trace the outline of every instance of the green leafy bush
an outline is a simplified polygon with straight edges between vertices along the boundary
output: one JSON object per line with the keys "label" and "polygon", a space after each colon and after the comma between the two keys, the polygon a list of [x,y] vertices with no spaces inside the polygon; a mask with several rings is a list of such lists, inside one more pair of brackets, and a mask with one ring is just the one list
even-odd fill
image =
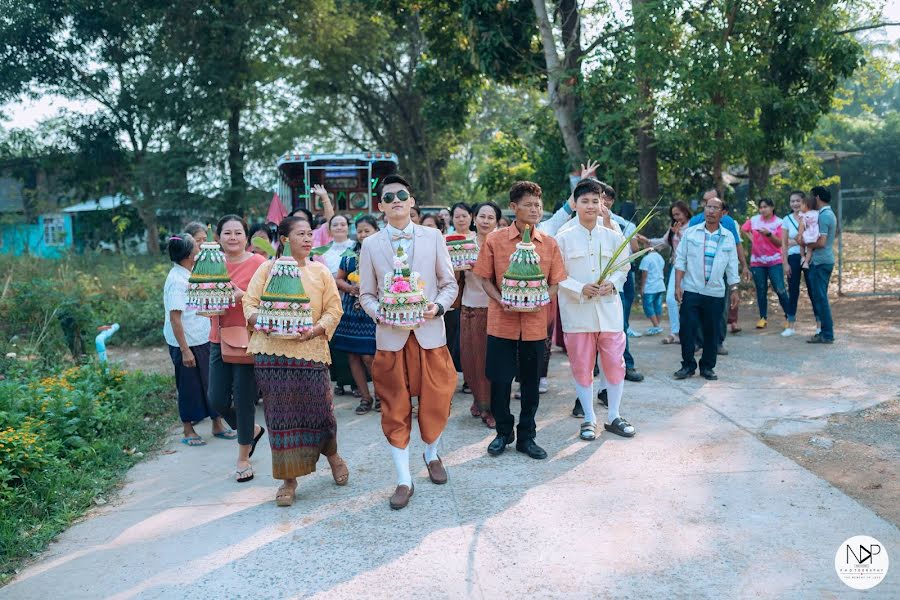
{"label": "green leafy bush", "polygon": [[70,367],[49,367],[38,362],[0,359],[0,583],[8,576],[16,563],[38,552],[58,533],[90,507],[96,498],[113,487],[122,474],[146,452],[161,443],[175,411],[174,386],[170,377],[125,372],[96,363]]}
{"label": "green leafy bush", "polygon": [[161,258],[138,257],[72,257],[60,261],[44,260],[31,257],[4,258],[0,259],[0,338],[0,350],[42,357],[50,357],[66,352],[76,356],[93,351],[93,339],[97,332],[97,326],[117,322],[123,327],[111,340],[110,344],[159,345],[163,343],[162,330],[163,317],[162,290],[170,264]]}

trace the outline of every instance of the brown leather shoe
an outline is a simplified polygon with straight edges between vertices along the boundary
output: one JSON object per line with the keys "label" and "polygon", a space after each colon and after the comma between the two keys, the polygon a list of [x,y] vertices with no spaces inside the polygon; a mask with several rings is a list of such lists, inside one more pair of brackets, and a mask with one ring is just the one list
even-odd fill
{"label": "brown leather shoe", "polygon": [[391,509],[397,510],[405,508],[408,504],[414,492],[414,486],[399,485],[391,497],[389,502]]}
{"label": "brown leather shoe", "polygon": [[448,481],[448,476],[440,458],[440,457],[429,463],[423,453],[423,460],[425,460],[426,465],[431,482],[439,485],[444,484]]}

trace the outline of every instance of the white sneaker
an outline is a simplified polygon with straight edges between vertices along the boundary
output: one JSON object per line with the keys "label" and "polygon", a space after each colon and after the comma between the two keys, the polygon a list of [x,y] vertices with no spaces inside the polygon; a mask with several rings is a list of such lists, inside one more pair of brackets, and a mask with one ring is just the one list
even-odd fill
{"label": "white sneaker", "polygon": [[547,393],[549,388],[548,386],[548,382],[547,378],[541,378],[540,377],[538,390],[539,394]]}
{"label": "white sneaker", "polygon": [[642,337],[642,334],[634,330],[629,327],[626,332],[628,337],[632,337],[637,338]]}
{"label": "white sneaker", "polygon": [[793,328],[787,327],[789,328],[785,328],[781,334],[782,337],[790,337],[794,335],[795,335],[795,331]]}

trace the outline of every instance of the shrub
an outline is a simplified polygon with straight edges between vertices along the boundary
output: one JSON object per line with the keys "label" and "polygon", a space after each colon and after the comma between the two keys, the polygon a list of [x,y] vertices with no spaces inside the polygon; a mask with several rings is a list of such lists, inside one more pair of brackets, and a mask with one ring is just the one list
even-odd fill
{"label": "shrub", "polygon": [[75,356],[91,352],[98,325],[119,322],[123,328],[111,339],[110,344],[159,345],[163,343],[162,330],[163,315],[162,289],[170,264],[161,258],[72,257],[57,261],[24,257],[12,258],[6,257],[0,260],[0,339],[0,349],[40,357],[54,356],[65,351]]}
{"label": "shrub", "polygon": [[95,363],[69,367],[0,358],[0,583],[9,575],[13,564],[39,551],[59,532],[91,506],[94,499],[111,488],[140,455],[161,443],[174,414],[174,387],[170,377],[125,372]]}

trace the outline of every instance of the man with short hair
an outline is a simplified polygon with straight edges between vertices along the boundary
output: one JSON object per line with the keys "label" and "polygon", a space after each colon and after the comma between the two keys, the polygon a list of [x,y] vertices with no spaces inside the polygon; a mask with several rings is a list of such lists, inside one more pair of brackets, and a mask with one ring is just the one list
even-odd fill
{"label": "man with short hair", "polygon": [[[688,228],[684,234],[676,252],[675,265],[675,295],[680,304],[680,321],[685,324],[700,323],[703,335],[703,348],[700,363],[700,375],[709,380],[719,379],[714,371],[717,357],[717,344],[722,315],[725,311],[726,285],[731,288],[730,305],[739,303],[739,282],[737,254],[735,240],[721,225],[723,202],[717,198],[712,198],[707,200],[704,212],[705,222]],[[682,379],[692,376],[696,372],[697,362],[694,356],[696,328],[688,325],[681,330],[682,368],[674,373],[675,379]]]}
{"label": "man with short hair", "polygon": [[[831,197],[830,191],[821,185],[811,188],[811,196],[815,199],[819,214],[818,218],[819,238],[811,245],[813,252],[809,272],[809,283],[812,289],[812,294],[815,312],[821,323],[821,331],[807,340],[808,343],[821,344],[833,344],[834,340],[833,320],[828,295],[828,287],[835,262],[833,250],[833,245],[837,227],[836,217],[830,205]],[[798,235],[798,241],[802,243],[802,237]]]}
{"label": "man with short hair", "polygon": [[[398,175],[388,175],[382,182],[379,192],[379,208],[387,217],[387,226],[363,241],[359,262],[360,284],[360,305],[376,323],[376,350],[372,370],[373,381],[381,399],[383,431],[390,445],[399,483],[389,502],[391,509],[405,508],[414,492],[409,465],[409,447],[412,424],[411,395],[419,398],[418,421],[421,436],[426,445],[423,457],[431,481],[436,484],[446,484],[447,474],[438,453],[439,440],[449,418],[451,400],[456,388],[457,376],[447,345],[444,323],[441,317],[457,296],[458,288],[449,254],[442,234],[437,230],[414,224],[411,219],[411,208],[415,202],[409,183]],[[382,287],[386,275],[395,271],[394,261],[400,247],[409,259],[410,271],[418,273],[425,285],[424,294],[427,300],[424,323],[411,330],[387,325],[381,321],[379,298],[385,293]]]}
{"label": "man with short hair", "polygon": [[[540,364],[547,335],[547,311],[517,312],[504,307],[499,289],[500,283],[526,227],[531,230],[531,240],[540,259],[540,266],[550,288],[550,296],[556,295],[557,285],[567,277],[558,246],[554,239],[536,227],[543,215],[542,190],[536,183],[521,180],[513,185],[509,193],[509,206],[515,213],[515,222],[510,226],[490,233],[471,272],[480,279],[489,298],[486,374],[491,383],[491,411],[496,421],[496,437],[488,446],[488,453],[496,457],[505,451],[506,446],[516,441],[516,450],[536,459],[546,458],[547,454],[535,441],[536,431],[535,417],[539,402],[538,386],[540,375]],[[511,383],[518,372],[520,377],[521,407],[517,441],[513,430],[514,418],[510,412]]]}
{"label": "man with short hair", "polygon": [[[728,231],[734,237],[740,269],[740,276],[744,281],[749,282],[751,278],[737,224],[733,218],[727,214],[729,208],[725,200],[719,199],[722,203],[723,209],[722,217],[720,222],[722,227]],[[731,304],[729,297],[730,287],[726,286],[726,294],[719,332],[717,351],[721,356],[729,354],[724,344],[727,333],[728,314]],[[690,219],[689,226],[693,226],[703,223],[705,219],[704,208],[709,199],[718,197],[715,188],[705,191],[701,200],[701,211]],[[697,329],[698,339],[702,339],[702,333]]]}

